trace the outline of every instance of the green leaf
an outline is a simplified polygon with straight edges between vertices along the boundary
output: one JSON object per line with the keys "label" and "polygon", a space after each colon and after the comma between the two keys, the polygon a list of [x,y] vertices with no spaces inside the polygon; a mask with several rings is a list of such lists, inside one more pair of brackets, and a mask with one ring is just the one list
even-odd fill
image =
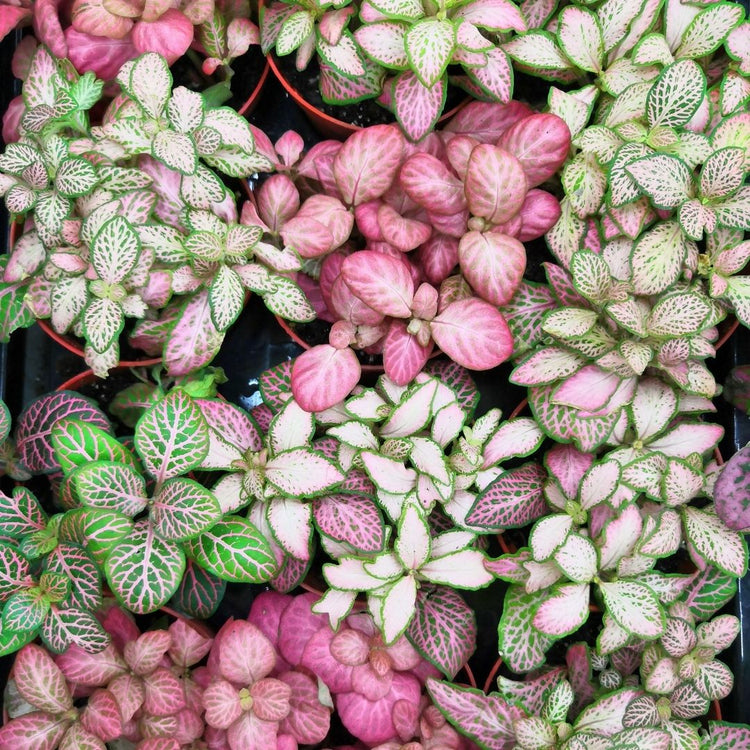
{"label": "green leaf", "polygon": [[119,512],[131,517],[135,516],[145,509],[148,503],[145,480],[136,470],[129,466],[109,461],[99,461],[92,463],[88,463],[76,469],[70,476],[77,496],[82,505],[93,508],[102,508]]}
{"label": "green leaf", "polygon": [[138,58],[134,63],[130,72],[128,88],[133,97],[141,106],[146,114],[152,118],[157,119],[162,116],[171,92],[172,76],[166,59],[157,53],[149,52]]}
{"label": "green leaf", "polygon": [[599,586],[607,611],[622,628],[630,633],[637,635],[645,639],[654,639],[663,633],[665,625],[665,616],[657,597],[648,587],[635,582],[623,580],[611,583],[602,582]]}
{"label": "green leaf", "polygon": [[78,646],[88,653],[97,653],[106,648],[110,641],[108,634],[93,614],[76,608],[57,609],[53,608],[49,613],[42,626],[40,632],[41,637],[48,649],[55,653],[61,653],[73,645]]}
{"label": "green leaf", "polygon": [[121,442],[100,428],[83,421],[75,419],[61,419],[52,427],[51,438],[56,458],[64,474],[69,474],[77,468],[91,462],[108,461],[119,463],[137,470],[137,459]]}
{"label": "green leaf", "polygon": [[276,560],[267,540],[253,524],[243,518],[229,517],[213,525],[211,529],[186,542],[184,546],[187,554],[208,571],[223,580],[234,582],[263,583],[271,579],[278,572]]}
{"label": "green leaf", "polygon": [[18,486],[13,489],[11,497],[0,492],[0,526],[4,537],[20,537],[37,532],[45,528],[47,521],[47,517],[33,493],[24,486]]}
{"label": "green leaf", "polygon": [[140,240],[137,233],[131,224],[121,216],[115,216],[102,225],[92,241],[91,250],[91,262],[100,278],[110,284],[114,284],[122,282],[135,265],[140,253]]}
{"label": "green leaf", "polygon": [[45,598],[40,589],[36,588],[17,592],[8,599],[2,610],[2,626],[12,631],[32,631],[36,632],[44,620],[50,608],[50,602]]}
{"label": "green leaf", "polygon": [[92,164],[83,158],[67,158],[60,166],[56,174],[55,183],[57,190],[67,197],[78,197],[91,191],[98,181],[96,172]]}
{"label": "green leaf", "polygon": [[281,28],[276,39],[276,53],[281,56],[289,54],[300,46],[310,35],[313,31],[314,27],[314,17],[311,12],[303,9],[290,14],[288,18],[282,23]]}
{"label": "green leaf", "polygon": [[166,481],[159,492],[153,498],[150,509],[151,520],[157,533],[163,538],[174,541],[184,541],[197,535],[209,528],[222,517],[221,509],[218,501],[211,492],[195,481],[187,478],[177,477]]}
{"label": "green leaf", "polygon": [[147,410],[139,420],[135,432],[135,444],[146,468],[161,484],[165,479],[179,475],[197,467],[208,454],[209,444],[209,428],[199,408],[191,398],[182,389],[173,389],[162,400]]}
{"label": "green leaf", "polygon": [[184,573],[186,562],[184,551],[177,544],[159,538],[147,520],[137,521],[127,539],[121,539],[111,550],[107,557],[104,569],[110,587],[120,601],[131,611],[140,614],[152,612],[165,605],[177,589]]}

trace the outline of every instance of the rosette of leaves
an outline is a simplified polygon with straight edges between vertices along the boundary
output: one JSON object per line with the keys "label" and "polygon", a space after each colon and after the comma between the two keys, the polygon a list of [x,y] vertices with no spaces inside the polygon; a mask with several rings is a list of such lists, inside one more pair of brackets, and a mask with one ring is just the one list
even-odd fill
{"label": "rosette of leaves", "polygon": [[731,615],[722,615],[697,625],[686,605],[674,604],[666,623],[665,632],[658,641],[647,645],[643,652],[640,673],[643,686],[648,695],[636,701],[629,707],[626,720],[631,725],[641,725],[649,721],[655,723],[660,718],[663,726],[672,721],[681,728],[669,728],[672,734],[690,734],[697,740],[697,730],[693,727],[685,727],[685,722],[703,715],[707,712],[711,701],[724,699],[731,691],[734,681],[730,669],[715,656],[730,646],[739,632],[739,621]]}
{"label": "rosette of leaves", "polygon": [[422,3],[417,0],[402,2],[377,0],[364,3],[360,11],[361,24],[354,33],[354,38],[365,54],[389,72],[384,87],[384,93],[400,124],[410,139],[418,141],[431,131],[443,109],[449,80],[448,69],[450,65],[460,66],[464,74],[450,77],[450,81],[463,86],[471,95],[484,100],[508,102],[513,94],[513,76],[510,61],[499,42],[508,31],[524,32],[528,29],[523,14],[511,0],[490,3],[479,0],[463,3]]}
{"label": "rosette of leaves", "polygon": [[[261,582],[273,576],[276,565],[266,541],[253,525],[241,517],[223,514],[221,505],[213,493],[185,474],[201,466],[210,450],[210,428],[196,402],[178,387],[142,415],[135,427],[134,450],[112,440],[101,430],[76,420],[60,421],[52,431],[57,455],[66,460],[65,479],[73,500],[79,504],[75,520],[103,570],[111,590],[129,610],[140,613],[153,611],[164,605],[179,589],[182,602],[191,598],[184,588],[192,582],[201,589],[193,596],[199,609],[215,609],[224,587],[209,583],[215,578],[225,581]],[[90,538],[95,531],[100,538],[96,543]],[[207,596],[214,601],[200,603]]]}
{"label": "rosette of leaves", "polygon": [[[637,383],[645,377],[662,373],[687,394],[711,398],[716,393],[716,382],[702,360],[714,354],[715,326],[725,315],[724,309],[705,294],[699,284],[675,285],[662,295],[644,296],[633,294],[621,271],[629,250],[621,243],[606,244],[601,256],[589,250],[578,250],[572,256],[569,273],[558,266],[548,265],[546,269],[553,297],[540,306],[528,304],[520,314],[532,350],[521,359],[511,376],[512,382],[530,387],[532,410],[545,431],[561,440],[574,440],[583,450],[593,450],[607,439],[621,415],[621,409],[631,402]],[[569,416],[577,411],[587,429],[574,429]],[[551,337],[552,346],[541,346],[546,335]]]}
{"label": "rosette of leaves", "polygon": [[183,176],[182,190],[187,189],[219,201],[225,197],[223,187],[213,172],[200,168],[200,161],[233,177],[246,177],[257,171],[267,171],[272,167],[265,158],[255,152],[252,134],[246,120],[227,107],[206,108],[201,94],[180,86],[172,91],[172,76],[165,59],[154,53],[148,53],[124,64],[117,78],[125,98],[118,99],[115,106],[111,107],[103,125],[91,129],[94,137],[107,139],[121,145],[129,156],[148,154]]}
{"label": "rosette of leaves", "polygon": [[605,692],[594,702],[579,710],[573,708],[576,694],[563,669],[555,668],[521,682],[502,677],[498,678],[498,692],[486,693],[429,678],[427,682],[428,691],[435,704],[458,731],[490,750],[536,750],[543,748],[558,750],[590,750],[594,748],[614,749],[628,747],[669,747],[670,737],[666,730],[650,727],[632,727],[625,722],[624,715],[628,707],[641,693],[637,688],[627,688]]}

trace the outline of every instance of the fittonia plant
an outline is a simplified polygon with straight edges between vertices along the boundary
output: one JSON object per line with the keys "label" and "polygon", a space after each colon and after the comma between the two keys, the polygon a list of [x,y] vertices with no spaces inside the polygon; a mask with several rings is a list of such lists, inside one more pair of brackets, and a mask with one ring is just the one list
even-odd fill
{"label": "fittonia plant", "polygon": [[86,339],[86,361],[102,376],[119,360],[119,337],[127,318],[141,319],[133,340],[163,350],[171,374],[182,375],[207,364],[217,352],[226,331],[240,313],[248,292],[258,293],[277,314],[299,321],[311,320],[315,313],[300,290],[285,274],[300,267],[299,257],[290,249],[262,241],[263,226],[239,224],[234,199],[215,169],[235,178],[271,168],[271,162],[255,150],[249,123],[228,107],[209,107],[203,96],[184,87],[172,88],[172,76],[164,59],[152,53],[124,65],[117,79],[122,91],[106,111],[102,125],[89,127],[88,110],[101,98],[102,83],[89,74],[79,78],[42,47],[34,55],[24,87],[25,113],[21,121],[21,140],[8,145],[0,160],[6,204],[15,217],[33,218],[34,223],[18,239],[3,272],[9,318],[3,333],[31,323],[33,316],[49,319],[57,333],[77,333]]}
{"label": "fittonia plant", "polygon": [[432,130],[444,107],[449,83],[449,65],[461,69],[463,74],[450,76],[450,81],[461,85],[477,98],[500,102],[509,102],[513,91],[513,76],[509,59],[498,42],[508,30],[526,31],[526,21],[515,3],[504,1],[490,4],[473,0],[464,3],[378,2],[351,3],[346,0],[328,5],[313,2],[269,3],[261,12],[261,44],[265,53],[273,49],[281,56],[296,51],[296,70],[305,70],[314,54],[320,62],[320,90],[325,102],[340,104],[376,97],[392,109],[408,138],[418,142]]}

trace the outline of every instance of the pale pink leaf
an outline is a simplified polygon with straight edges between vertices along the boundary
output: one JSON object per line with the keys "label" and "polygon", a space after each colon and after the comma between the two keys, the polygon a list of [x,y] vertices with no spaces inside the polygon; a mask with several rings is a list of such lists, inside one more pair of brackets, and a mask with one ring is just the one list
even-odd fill
{"label": "pale pink leaf", "polygon": [[491,369],[511,356],[513,348],[512,336],[502,315],[491,304],[475,298],[469,298],[451,303],[431,322],[431,330],[433,338],[440,349],[458,364],[468,368],[478,370]]}
{"label": "pale pink leaf", "polygon": [[464,194],[462,182],[453,174],[447,168],[442,161],[427,153],[417,153],[408,158],[400,169],[399,178],[401,186],[410,198],[425,208],[436,213],[451,214],[458,212],[466,207],[466,199]]}
{"label": "pale pink leaf", "polygon": [[60,714],[72,708],[72,697],[63,674],[46,650],[34,644],[29,644],[19,651],[15,658],[14,673],[16,687],[25,700],[37,709],[53,714]]}
{"label": "pale pink leaf", "polygon": [[360,364],[352,349],[336,349],[329,345],[318,345],[296,358],[292,370],[292,389],[295,399],[302,408],[308,411],[322,411],[342,401],[358,383],[360,375]]}
{"label": "pale pink leaf", "polygon": [[363,302],[385,315],[402,318],[409,318],[414,291],[414,284],[407,265],[399,260],[375,251],[366,250],[358,252],[346,258],[342,266],[343,277],[352,290]]}
{"label": "pale pink leaf", "polygon": [[521,282],[526,265],[526,255],[524,246],[513,237],[495,232],[484,232],[470,231],[462,237],[458,246],[458,255],[462,274],[481,298],[494,305],[501,306],[510,302]]}
{"label": "pale pink leaf", "polygon": [[533,619],[533,627],[544,633],[558,637],[575,631],[587,620],[589,612],[589,586],[586,582],[578,584],[564,584],[557,587],[553,595],[540,604]]}
{"label": "pale pink leaf", "polygon": [[417,338],[409,333],[405,322],[395,319],[391,324],[384,342],[383,355],[383,363],[386,374],[398,385],[406,385],[411,382],[422,369],[427,361],[433,349],[431,340],[428,346],[421,346]]}
{"label": "pale pink leaf", "polygon": [[466,175],[466,194],[470,211],[473,215],[484,218],[494,224],[505,222],[512,218],[521,208],[524,202],[528,187],[527,179],[521,162],[506,149],[486,144],[480,144],[471,152]]}

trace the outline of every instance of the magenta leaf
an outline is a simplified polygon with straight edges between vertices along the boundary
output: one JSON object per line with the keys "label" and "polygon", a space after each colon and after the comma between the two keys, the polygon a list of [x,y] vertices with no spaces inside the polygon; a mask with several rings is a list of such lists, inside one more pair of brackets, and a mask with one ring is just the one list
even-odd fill
{"label": "magenta leaf", "polygon": [[165,667],[158,667],[153,672],[143,678],[145,690],[145,695],[143,707],[146,714],[151,714],[158,717],[163,717],[171,716],[184,708],[185,704],[184,694],[179,677],[171,671]]}
{"label": "magenta leaf", "polygon": [[750,531],[750,446],[745,446],[729,459],[722,469],[714,486],[714,499],[716,512],[728,527],[740,531]]}
{"label": "magenta leaf", "polygon": [[543,492],[546,474],[542,467],[535,463],[529,463],[506,471],[490,484],[478,497],[466,518],[466,523],[491,531],[499,532],[507,528],[518,528],[526,525],[547,513],[547,507]]}
{"label": "magenta leaf", "polygon": [[330,726],[331,709],[322,704],[318,696],[318,687],[315,681],[308,675],[298,671],[288,671],[279,675],[279,679],[283,681],[290,689],[289,714],[284,718],[279,731],[292,735],[297,743],[307,745],[314,745],[323,741],[328,733]]}
{"label": "magenta leaf", "polygon": [[119,705],[115,697],[109,690],[99,689],[89,696],[86,707],[81,716],[81,724],[89,732],[96,737],[106,742],[114,740],[120,737],[123,727]]}
{"label": "magenta leaf", "polygon": [[510,302],[521,282],[526,265],[526,257],[525,248],[517,239],[501,233],[472,231],[465,234],[461,239],[458,246],[458,254],[462,274],[481,298],[494,305],[501,306]]}
{"label": "magenta leaf", "polygon": [[445,127],[445,131],[462,135],[467,135],[483,143],[496,143],[506,130],[516,122],[529,116],[532,112],[528,105],[519,101],[512,100],[506,104],[473,101],[459,111]]}
{"label": "magenta leaf", "polygon": [[709,721],[709,728],[711,739],[711,747],[715,750],[750,750],[750,727],[743,724],[734,724],[729,722]]}
{"label": "magenta leaf", "polygon": [[209,363],[217,353],[224,338],[222,333],[217,330],[212,321],[211,310],[208,300],[208,291],[203,290],[191,297],[182,308],[177,322],[171,330],[164,351],[164,360],[171,375],[184,375],[201,368]]}
{"label": "magenta leaf", "polygon": [[318,345],[298,357],[294,362],[292,370],[292,389],[295,399],[302,408],[311,412],[322,411],[338,403],[346,398],[359,381],[360,373],[360,364],[352,349],[337,349],[329,345]]}
{"label": "magenta leaf", "polygon": [[420,140],[433,129],[444,107],[447,88],[445,79],[441,78],[433,85],[429,87],[424,86],[416,75],[410,71],[404,71],[394,79],[390,89],[393,103],[393,110],[398,120],[409,139],[415,142]]}
{"label": "magenta leaf", "polygon": [[451,303],[431,323],[432,336],[438,346],[456,363],[470,369],[479,370],[491,369],[510,357],[513,349],[512,336],[502,315],[490,303],[474,298],[468,298]]}
{"label": "magenta leaf", "polygon": [[349,137],[336,155],[333,162],[333,172],[344,202],[351,207],[380,197],[389,188],[395,177],[400,166],[404,142],[399,130],[391,125],[378,125],[361,130]]}
{"label": "magenta leaf", "polygon": [[35,711],[13,719],[0,728],[0,746],[8,748],[28,748],[33,747],[39,750],[54,750],[65,735],[70,725],[70,719],[52,716],[45,712]]}
{"label": "magenta leaf", "polygon": [[292,361],[287,360],[264,371],[259,378],[259,387],[264,403],[274,411],[276,411],[281,408],[291,395],[291,381]]}
{"label": "magenta leaf", "polygon": [[419,342],[417,337],[410,334],[404,321],[392,320],[384,343],[383,362],[385,371],[389,378],[399,385],[406,385],[412,381],[420,371],[429,358],[433,348],[432,342],[427,346],[422,346]]}
{"label": "magenta leaf", "polygon": [[419,652],[446,675],[452,679],[476,649],[477,626],[475,615],[457,592],[446,587],[438,587],[431,590],[427,588],[420,589],[417,595],[414,618],[406,631],[406,636]]}
{"label": "magenta leaf", "polygon": [[372,497],[366,495],[338,493],[313,499],[313,518],[316,525],[322,533],[338,541],[344,542],[363,552],[380,552],[383,548],[385,536],[382,512]]}
{"label": "magenta leaf", "polygon": [[509,703],[497,693],[486,695],[477,689],[465,688],[431,678],[427,682],[427,690],[434,703],[451,723],[472,739],[488,750],[511,750],[516,744],[513,722],[526,716],[520,708]]}
{"label": "magenta leaf", "polygon": [[51,439],[52,429],[58,420],[65,418],[79,419],[110,433],[111,429],[109,421],[96,404],[91,400],[71,391],[60,391],[43,396],[37,399],[28,406],[18,419],[16,434],[17,449],[22,462],[30,472],[48,473],[60,467],[54,457],[54,451]]}
{"label": "magenta leaf", "polygon": [[517,122],[507,129],[498,141],[498,145],[512,153],[521,163],[526,174],[529,188],[537,186],[556,173],[567,157],[570,147],[570,132],[566,124],[561,118],[551,114],[534,114]]}

